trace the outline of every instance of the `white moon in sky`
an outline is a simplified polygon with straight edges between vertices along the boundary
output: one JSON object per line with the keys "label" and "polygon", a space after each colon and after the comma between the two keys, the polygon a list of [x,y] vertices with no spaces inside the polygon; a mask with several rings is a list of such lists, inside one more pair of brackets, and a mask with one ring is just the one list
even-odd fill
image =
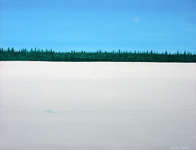
{"label": "white moon in sky", "polygon": [[140,18],[138,17],[134,17],[134,22],[136,23],[140,22]]}

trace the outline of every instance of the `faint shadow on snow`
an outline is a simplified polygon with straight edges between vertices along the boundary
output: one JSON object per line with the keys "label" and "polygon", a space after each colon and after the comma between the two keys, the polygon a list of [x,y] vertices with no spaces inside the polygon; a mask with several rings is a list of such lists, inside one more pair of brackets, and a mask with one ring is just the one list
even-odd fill
{"label": "faint shadow on snow", "polygon": [[44,112],[51,113],[55,113],[55,112],[51,110],[47,110]]}

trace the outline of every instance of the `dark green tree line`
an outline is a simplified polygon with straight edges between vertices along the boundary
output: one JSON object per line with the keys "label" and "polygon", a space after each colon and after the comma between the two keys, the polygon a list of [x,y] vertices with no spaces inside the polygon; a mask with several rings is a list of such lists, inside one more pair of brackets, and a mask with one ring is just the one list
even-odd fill
{"label": "dark green tree line", "polygon": [[99,50],[95,52],[84,52],[86,51],[77,52],[73,50],[69,52],[56,52],[51,49],[50,50],[36,49],[38,48],[28,50],[24,48],[17,51],[13,48],[8,48],[6,49],[0,48],[0,60],[3,61],[71,61],[75,62],[86,61],[92,62],[90,61],[100,61],[121,62],[196,62],[196,55],[189,52],[184,51],[186,52],[181,53],[178,51],[175,53],[171,54],[166,51],[162,53],[155,52],[151,51],[142,51],[144,52],[138,51],[130,52],[118,50],[117,52],[113,51],[111,52],[103,51]]}

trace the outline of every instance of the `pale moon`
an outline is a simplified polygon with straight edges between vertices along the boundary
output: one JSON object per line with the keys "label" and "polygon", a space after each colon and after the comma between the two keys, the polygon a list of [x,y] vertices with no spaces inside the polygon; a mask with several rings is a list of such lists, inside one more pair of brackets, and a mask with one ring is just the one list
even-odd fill
{"label": "pale moon", "polygon": [[136,23],[140,22],[140,18],[138,17],[134,17],[134,22]]}

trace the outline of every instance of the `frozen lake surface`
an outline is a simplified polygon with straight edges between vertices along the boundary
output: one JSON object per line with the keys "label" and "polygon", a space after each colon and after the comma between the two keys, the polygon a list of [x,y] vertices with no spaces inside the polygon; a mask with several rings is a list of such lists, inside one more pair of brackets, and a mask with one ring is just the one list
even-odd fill
{"label": "frozen lake surface", "polygon": [[3,150],[186,150],[196,150],[196,63],[132,63],[94,62],[90,63],[80,62],[21,62],[0,62],[0,149]]}

